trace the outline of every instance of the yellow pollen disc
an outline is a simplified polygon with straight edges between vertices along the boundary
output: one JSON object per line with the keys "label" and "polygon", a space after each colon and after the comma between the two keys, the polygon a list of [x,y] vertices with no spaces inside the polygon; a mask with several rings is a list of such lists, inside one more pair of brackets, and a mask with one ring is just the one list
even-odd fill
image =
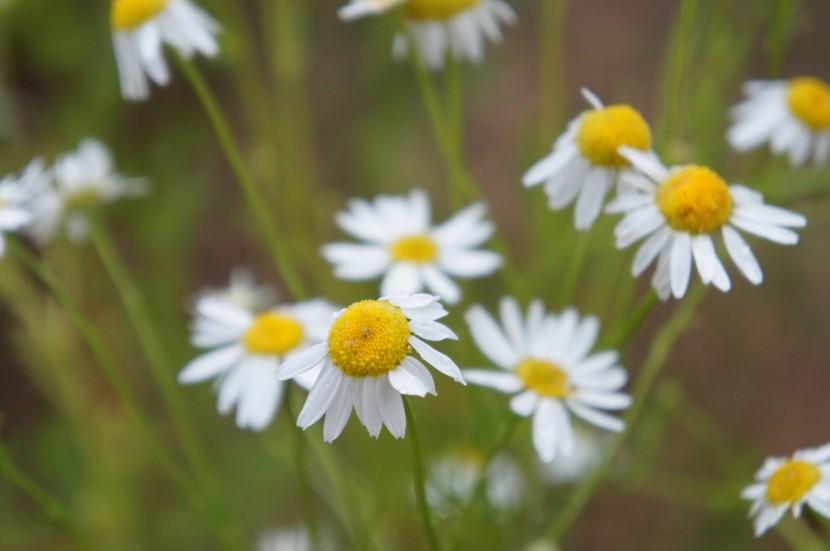
{"label": "yellow pollen disc", "polygon": [[84,188],[72,193],[66,197],[64,205],[65,210],[74,212],[81,211],[87,211],[99,205],[102,199],[101,195],[97,189],[89,187],[91,188]]}
{"label": "yellow pollen disc", "polygon": [[543,360],[530,358],[522,361],[516,369],[516,374],[523,382],[526,388],[544,396],[561,399],[571,394],[572,390],[568,375],[563,369],[554,363]]}
{"label": "yellow pollen disc", "polygon": [[811,77],[801,77],[790,80],[788,95],[788,103],[793,114],[811,129],[818,131],[830,128],[830,86],[818,79]]}
{"label": "yellow pollen disc", "polygon": [[436,244],[430,237],[422,235],[403,237],[390,245],[390,253],[393,259],[397,261],[420,263],[429,263],[436,259],[438,252],[438,248]]}
{"label": "yellow pollen disc", "polygon": [[778,506],[797,502],[820,481],[821,477],[819,469],[811,463],[795,460],[790,460],[782,465],[770,478],[767,485],[766,498],[769,503]]}
{"label": "yellow pollen disc", "polygon": [[328,338],[329,354],[334,364],[346,374],[352,377],[380,376],[397,368],[408,354],[410,347],[408,342],[411,332],[408,321],[401,309],[386,301],[367,300],[353,304],[335,321],[330,330]]}
{"label": "yellow pollen disc", "polygon": [[125,31],[133,29],[143,24],[154,17],[166,7],[168,0],[113,0],[112,4],[111,23],[113,29],[120,31]]}
{"label": "yellow pollen disc", "polygon": [[646,151],[651,147],[651,135],[649,127],[639,112],[627,105],[614,105],[605,108],[592,111],[584,115],[576,138],[576,142],[583,157],[589,160],[592,164],[612,168],[624,168],[630,165],[629,161],[617,152],[622,145]]}
{"label": "yellow pollen disc", "polygon": [[673,229],[693,234],[710,233],[722,227],[731,217],[733,201],[726,183],[719,175],[707,168],[693,165],[681,170],[672,175],[659,186],[656,197],[658,206],[668,223]]}
{"label": "yellow pollen disc", "polygon": [[447,20],[468,9],[479,5],[483,0],[409,0],[405,8],[406,14],[409,18],[421,20]]}
{"label": "yellow pollen disc", "polygon": [[304,333],[302,325],[291,317],[281,314],[269,312],[258,315],[255,319],[253,324],[243,338],[243,344],[249,353],[261,355],[282,355],[298,346],[304,338]]}

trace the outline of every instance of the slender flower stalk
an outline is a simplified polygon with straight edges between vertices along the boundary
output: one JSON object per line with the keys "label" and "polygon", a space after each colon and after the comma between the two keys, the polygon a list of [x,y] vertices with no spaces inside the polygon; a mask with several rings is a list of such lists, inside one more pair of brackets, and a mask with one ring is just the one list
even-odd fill
{"label": "slender flower stalk", "polygon": [[25,493],[36,502],[51,520],[63,526],[70,524],[72,515],[70,509],[33,479],[24,473],[15,465],[12,457],[5,445],[0,441],[0,476]]}
{"label": "slender flower stalk", "polygon": [[433,521],[433,516],[426,495],[425,470],[423,456],[420,446],[419,438],[414,415],[407,397],[403,401],[407,422],[410,427],[410,437],[413,461],[414,487],[417,505],[419,509],[424,530],[430,545],[432,551],[441,551],[441,547],[434,528]]}

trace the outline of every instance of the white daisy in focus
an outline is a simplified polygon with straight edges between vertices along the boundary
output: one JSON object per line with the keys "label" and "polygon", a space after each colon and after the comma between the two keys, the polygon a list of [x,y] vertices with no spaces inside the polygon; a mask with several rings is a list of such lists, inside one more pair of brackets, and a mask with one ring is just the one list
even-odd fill
{"label": "white daisy in focus", "polygon": [[569,309],[558,315],[547,314],[541,301],[534,299],[524,320],[515,298],[503,298],[500,305],[502,327],[479,305],[472,306],[465,315],[472,335],[479,349],[502,370],[464,369],[464,376],[470,382],[515,395],[510,402],[511,411],[523,417],[533,417],[532,428],[533,444],[542,461],[549,462],[560,456],[568,456],[574,452],[575,442],[569,411],[589,423],[609,431],[621,431],[625,427],[623,421],[604,412],[625,409],[631,404],[631,397],[620,392],[627,380],[627,372],[617,364],[618,352],[612,351],[590,354],[599,334],[599,321],[591,316],[580,319],[576,309]]}
{"label": "white daisy in focus", "polygon": [[651,155],[651,134],[649,126],[638,111],[627,105],[604,106],[594,94],[583,88],[581,92],[594,109],[582,113],[569,123],[567,130],[555,142],[551,153],[528,170],[523,178],[524,185],[530,187],[543,183],[550,209],[561,210],[576,200],[575,215],[575,228],[581,231],[589,229],[599,216],[608,191],[617,184],[621,175],[630,169],[630,161],[617,152],[622,145],[635,148]]}
{"label": "white daisy in focus", "polygon": [[590,429],[582,424],[575,424],[574,429],[574,445],[573,452],[567,456],[560,457],[555,461],[547,463],[540,463],[540,469],[543,479],[551,485],[572,484],[582,479],[598,465],[603,453],[609,442],[608,435]]}
{"label": "white daisy in focus", "polygon": [[242,267],[238,267],[232,270],[227,287],[209,289],[203,292],[201,296],[210,296],[253,313],[257,313],[274,305],[276,293],[272,287],[267,285],[259,285],[249,269]]}
{"label": "white daisy in focus", "polygon": [[384,424],[394,438],[403,438],[407,424],[401,394],[421,396],[436,394],[433,377],[422,362],[409,354],[415,350],[426,363],[462,384],[466,384],[460,370],[449,357],[431,347],[421,339],[436,341],[458,338],[449,328],[435,321],[448,314],[436,297],[425,294],[398,294],[377,299],[358,302],[339,312],[329,330],[327,340],[310,348],[304,353],[280,366],[277,376],[280,380],[294,378],[312,369],[323,367],[320,375],[311,390],[297,421],[299,427],[306,429],[325,415],[323,434],[325,442],[331,442],[339,436],[350,417],[353,408],[371,436],[377,438]]}
{"label": "white daisy in focus", "polygon": [[476,488],[484,475],[487,501],[494,509],[503,511],[513,509],[519,506],[525,494],[525,482],[519,465],[507,455],[497,455],[485,469],[484,459],[477,450],[464,448],[446,454],[431,464],[426,485],[427,500],[432,510],[447,513],[466,505],[473,499]]}
{"label": "white daisy in focus", "polygon": [[113,161],[109,151],[102,143],[94,139],[83,140],[77,150],[59,157],[52,170],[54,187],[42,186],[33,198],[31,205],[35,216],[25,230],[42,246],[50,242],[62,227],[71,241],[78,244],[87,238],[90,212],[102,205],[126,196],[138,196],[146,191],[146,183],[143,179],[124,177],[114,172]]}
{"label": "white daisy in focus", "polygon": [[770,149],[776,154],[786,154],[792,167],[802,167],[811,160],[818,166],[826,166],[830,160],[830,86],[821,80],[813,77],[800,77],[789,80],[751,81],[745,83],[743,89],[747,98],[730,112],[734,122],[726,134],[730,145],[739,152],[745,152],[769,143]]}
{"label": "white daisy in focus", "polygon": [[256,550],[259,551],[334,551],[334,545],[329,539],[325,538],[315,546],[307,529],[302,527],[291,529],[279,529],[270,531],[262,534],[258,540]]}
{"label": "white daisy in focus", "polygon": [[350,20],[381,13],[402,5],[407,32],[399,34],[394,38],[393,53],[396,58],[406,57],[412,39],[420,57],[428,68],[436,70],[443,68],[446,58],[450,55],[462,61],[481,62],[484,57],[486,41],[497,43],[502,41],[501,24],[515,24],[517,19],[514,10],[504,0],[353,0],[338,11],[343,20]]}
{"label": "white daisy in focus", "polygon": [[753,501],[749,516],[754,518],[756,538],[762,536],[768,529],[777,524],[786,512],[791,509],[796,518],[800,517],[805,504],[818,514],[830,519],[830,443],[819,448],[799,450],[789,458],[768,458],[756,475],[756,482],[742,491],[742,498]]}
{"label": "white daisy in focus", "polygon": [[5,253],[5,233],[14,232],[24,229],[27,224],[31,223],[34,218],[30,203],[33,195],[48,186],[48,174],[44,169],[44,165],[40,159],[36,159],[30,163],[19,177],[8,175],[0,180],[0,258]]}
{"label": "white daisy in focus", "polygon": [[763,281],[763,273],[754,255],[738,229],[783,245],[792,245],[798,243],[798,234],[790,228],[805,227],[805,216],[781,208],[764,204],[762,194],[739,184],[728,185],[719,175],[707,168],[695,165],[678,166],[668,169],[656,158],[628,148],[622,148],[621,152],[641,172],[624,175],[622,192],[605,210],[610,213],[621,213],[625,216],[615,229],[617,248],[624,249],[641,239],[646,238],[633,260],[632,274],[637,277],[656,260],[658,264],[651,283],[661,299],[666,300],[670,295],[682,299],[689,285],[693,260],[704,284],[711,284],[725,292],[731,289],[731,282],[715,248],[714,237],[720,233],[730,257],[748,280],[756,286]]}
{"label": "white daisy in focus", "polygon": [[[190,362],[178,376],[179,383],[190,384],[216,378],[218,390],[218,412],[225,416],[236,406],[236,423],[239,428],[263,431],[275,416],[283,395],[284,385],[276,376],[278,366],[283,360],[298,357],[311,346],[324,340],[336,307],[320,299],[288,305],[278,305],[266,311],[256,314],[212,296],[204,296],[197,300],[191,338],[194,347],[210,350]],[[311,387],[319,371],[311,370],[295,380],[299,385],[307,389]]]}
{"label": "white daisy in focus", "polygon": [[491,274],[502,265],[501,256],[493,251],[475,249],[489,239],[494,231],[493,223],[483,219],[487,208],[480,202],[463,210],[442,224],[431,226],[429,197],[421,190],[416,189],[408,196],[379,195],[373,203],[360,199],[351,199],[349,209],[336,214],[336,222],[346,232],[368,243],[363,244],[345,243],[333,243],[323,246],[321,250],[324,257],[335,266],[335,276],[350,280],[369,280],[383,276],[380,294],[415,293],[426,288],[452,305],[461,299],[461,289],[449,276],[461,278],[480,278]]}
{"label": "white daisy in focus", "polygon": [[166,85],[169,80],[169,70],[163,52],[165,42],[175,48],[182,57],[189,59],[197,52],[210,57],[216,56],[219,49],[216,35],[220,28],[219,24],[204,11],[189,0],[112,0],[111,22],[113,43],[121,85],[122,97],[131,100],[143,100],[149,97],[148,77],[158,85]]}

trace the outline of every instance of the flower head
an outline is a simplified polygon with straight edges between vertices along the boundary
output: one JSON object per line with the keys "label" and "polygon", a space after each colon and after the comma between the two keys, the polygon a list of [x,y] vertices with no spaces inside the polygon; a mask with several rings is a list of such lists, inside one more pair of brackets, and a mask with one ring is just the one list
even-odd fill
{"label": "flower head", "polygon": [[798,234],[791,229],[807,225],[804,216],[781,208],[764,204],[760,193],[738,184],[728,185],[718,174],[703,166],[691,165],[666,168],[656,158],[628,148],[622,148],[621,152],[641,172],[625,174],[620,195],[608,205],[607,212],[626,214],[615,230],[618,249],[626,248],[642,238],[647,238],[635,256],[632,272],[637,277],[656,259],[658,264],[651,283],[663,301],[671,295],[681,299],[688,288],[693,260],[704,284],[711,283],[724,292],[731,288],[730,279],[716,252],[714,238],[717,234],[721,235],[731,258],[750,282],[757,285],[764,279],[761,268],[748,245],[737,230],[742,230],[784,245],[792,245],[798,242]]}
{"label": "flower head", "polygon": [[466,319],[473,337],[479,349],[502,370],[465,369],[463,373],[469,382],[515,395],[509,404],[513,412],[524,417],[533,416],[533,443],[542,461],[549,462],[559,455],[568,456],[573,452],[575,443],[569,411],[586,421],[606,430],[619,431],[624,428],[623,421],[602,411],[626,409],[632,401],[628,395],[619,392],[627,380],[627,372],[616,364],[619,355],[614,350],[590,355],[599,333],[599,321],[593,317],[580,318],[576,310],[570,308],[559,315],[547,314],[541,301],[533,301],[524,320],[515,298],[504,298],[501,302],[502,329],[481,306],[476,305],[467,310]]}
{"label": "flower head", "polygon": [[[297,357],[312,345],[324,340],[334,306],[320,299],[288,305],[280,305],[256,314],[214,296],[206,295],[197,300],[191,340],[194,346],[209,351],[190,362],[179,375],[179,382],[183,384],[195,383],[214,378],[218,380],[218,407],[220,414],[226,415],[236,406],[237,427],[264,430],[275,416],[285,386],[276,377],[277,368],[283,360]],[[296,380],[303,388],[309,388],[316,378],[316,372],[308,372]]]}
{"label": "flower head", "polygon": [[437,227],[430,224],[430,206],[428,196],[421,190],[414,190],[409,197],[380,195],[372,203],[359,199],[350,200],[349,210],[337,214],[336,221],[343,230],[364,241],[368,244],[334,243],[322,247],[322,255],[335,266],[335,274],[343,279],[362,280],[373,279],[383,275],[380,294],[415,293],[426,287],[449,303],[457,303],[461,296],[460,288],[449,276],[464,278],[475,278],[489,275],[501,265],[501,258],[495,251],[475,250],[493,234],[493,225],[483,219],[486,207],[482,204],[472,205]]}
{"label": "flower head", "polygon": [[742,498],[753,501],[749,515],[755,519],[755,534],[758,538],[778,522],[790,508],[795,517],[799,517],[805,504],[821,515],[830,518],[830,443],[819,448],[796,451],[791,458],[768,458],[756,475],[756,482],[742,491]]}
{"label": "flower head", "polygon": [[607,193],[619,180],[620,175],[628,171],[632,163],[618,152],[621,146],[631,147],[651,155],[651,133],[648,125],[638,111],[626,104],[604,106],[600,100],[588,90],[582,89],[583,94],[594,109],[582,113],[570,123],[565,133],[557,139],[550,154],[531,167],[523,177],[524,186],[533,186],[543,183],[551,209],[560,210],[576,200],[575,225],[578,230],[587,230],[593,225],[601,210]]}
{"label": "flower head", "polygon": [[504,0],[353,0],[339,11],[341,18],[349,20],[380,13],[399,6],[404,10],[407,33],[396,35],[392,52],[398,58],[406,56],[413,40],[420,57],[430,69],[442,69],[448,54],[465,61],[479,62],[484,58],[485,41],[501,42],[502,36],[499,25],[516,23],[516,14]]}
{"label": "flower head", "polygon": [[761,81],[749,81],[744,86],[744,92],[748,98],[731,110],[733,122],[727,136],[731,146],[742,153],[768,143],[775,154],[786,154],[792,167],[801,167],[811,160],[818,166],[823,166],[830,162],[830,85],[815,77],[799,77],[789,80]]}
{"label": "flower head", "polygon": [[44,165],[40,159],[34,159],[18,178],[10,175],[0,179],[0,258],[5,253],[5,242],[4,233],[13,232],[23,229],[35,219],[31,207],[32,196],[48,186],[48,174],[44,169]]}
{"label": "flower head", "polygon": [[166,85],[169,80],[169,70],[162,51],[164,43],[173,46],[182,57],[189,58],[197,52],[213,58],[219,50],[215,35],[219,30],[219,24],[190,0],[112,0],[111,22],[113,43],[120,78],[122,97],[131,100],[142,100],[149,97],[148,77],[158,85]]}
{"label": "flower head", "polygon": [[371,436],[378,437],[384,424],[395,438],[404,437],[406,424],[401,394],[423,396],[436,393],[433,378],[422,362],[411,355],[414,350],[429,364],[462,384],[466,384],[460,370],[449,357],[437,351],[421,339],[437,341],[458,338],[449,328],[435,321],[447,314],[436,297],[424,294],[397,294],[378,299],[358,302],[341,311],[331,325],[326,342],[314,346],[298,357],[284,363],[277,374],[280,380],[290,379],[320,366],[322,370],[298,418],[297,425],[305,430],[325,415],[324,438],[329,443],[340,435],[354,409]]}

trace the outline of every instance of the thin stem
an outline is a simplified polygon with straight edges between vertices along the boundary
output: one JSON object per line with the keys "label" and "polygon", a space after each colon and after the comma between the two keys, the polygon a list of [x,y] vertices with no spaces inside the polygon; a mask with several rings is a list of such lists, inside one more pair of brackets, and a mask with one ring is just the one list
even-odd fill
{"label": "thin stem", "polygon": [[577,239],[577,243],[568,266],[560,298],[563,306],[568,306],[573,300],[575,292],[587,255],[589,249],[591,232],[582,232]]}
{"label": "thin stem", "polygon": [[540,126],[540,136],[541,146],[545,151],[549,148],[551,139],[550,132],[554,129],[559,128],[564,122],[564,109],[566,97],[565,58],[565,26],[568,4],[568,0],[543,0],[541,4],[541,11],[539,25],[540,46],[539,69],[541,93]]}
{"label": "thin stem", "polygon": [[0,475],[26,494],[39,505],[50,519],[60,525],[66,525],[71,521],[71,510],[59,500],[53,496],[37,482],[18,469],[14,463],[10,453],[4,444],[0,441]]}
{"label": "thin stem", "polygon": [[240,185],[273,261],[279,272],[289,292],[296,301],[308,297],[305,283],[294,265],[289,251],[280,239],[272,222],[266,202],[244,161],[239,147],[233,136],[226,118],[217,100],[204,79],[192,63],[180,58],[180,65],[201,103],[215,131],[229,163]]}
{"label": "thin stem", "polygon": [[420,513],[423,527],[432,550],[435,551],[441,551],[441,547],[434,528],[432,513],[426,498],[425,469],[414,415],[411,409],[408,398],[405,396],[403,401],[407,423],[410,433],[409,438],[412,444],[413,469],[414,473],[414,489],[417,503]]}
{"label": "thin stem", "polygon": [[610,348],[622,348],[633,336],[642,325],[649,314],[659,302],[659,296],[651,289],[647,294],[634,309],[631,315],[624,325],[617,330],[611,339]]}
{"label": "thin stem", "polygon": [[559,511],[546,534],[554,541],[559,542],[587,504],[607,474],[643,411],[646,400],[664,364],[674,345],[691,321],[706,292],[706,287],[698,286],[688,294],[682,303],[658,333],[653,342],[637,381],[633,394],[633,404],[625,414],[626,430],[616,435],[604,453],[596,469],[582,480]]}
{"label": "thin stem", "polygon": [[318,549],[322,546],[314,501],[313,491],[307,469],[307,452],[302,430],[293,423],[296,418],[291,402],[293,383],[286,383],[283,399],[285,413],[291,425],[290,429],[293,434],[293,457],[297,476],[300,487],[300,502],[307,529],[312,543],[312,549]]}

